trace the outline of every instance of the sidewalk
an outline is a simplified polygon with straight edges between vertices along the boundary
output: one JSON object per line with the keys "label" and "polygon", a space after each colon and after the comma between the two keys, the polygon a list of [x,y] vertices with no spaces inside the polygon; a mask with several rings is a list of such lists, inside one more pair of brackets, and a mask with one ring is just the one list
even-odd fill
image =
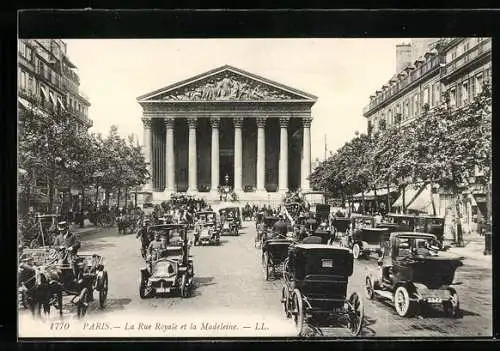
{"label": "sidewalk", "polygon": [[453,247],[448,250],[451,252],[463,256],[467,259],[471,259],[479,262],[486,267],[492,268],[492,255],[484,255],[485,243],[484,235],[483,237],[475,233],[473,233],[464,237],[464,247]]}

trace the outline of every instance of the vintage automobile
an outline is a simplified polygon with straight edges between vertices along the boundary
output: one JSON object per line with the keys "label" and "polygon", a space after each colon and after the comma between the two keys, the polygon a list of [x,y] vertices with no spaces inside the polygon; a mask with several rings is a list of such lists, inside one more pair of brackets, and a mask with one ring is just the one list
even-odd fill
{"label": "vintage automobile", "polygon": [[462,265],[462,257],[446,252],[439,252],[438,242],[436,236],[432,234],[409,232],[395,232],[391,234],[389,247],[385,250],[383,258],[378,261],[382,269],[379,277],[375,279],[372,274],[366,275],[366,294],[369,299],[380,298],[391,301],[394,305],[396,312],[401,316],[410,316],[414,314],[418,307],[424,307],[429,304],[436,305],[441,305],[448,316],[457,317],[461,316],[458,294],[452,286],[456,269]]}
{"label": "vintage automobile", "polygon": [[142,299],[161,294],[175,292],[179,292],[182,298],[190,297],[193,286],[193,278],[194,274],[192,258],[189,254],[189,246],[186,225],[180,224],[166,224],[162,225],[151,226],[150,229],[153,233],[157,232],[161,235],[165,245],[163,249],[155,250],[147,259],[147,267],[141,269],[140,273],[139,294]]}
{"label": "vintage automobile", "polygon": [[242,218],[241,211],[239,207],[224,207],[226,208],[222,208],[219,212],[220,215],[222,210],[223,213],[225,213],[226,217],[231,218],[237,223],[239,229],[243,228],[242,227]]}
{"label": "vintage automobile", "polygon": [[274,225],[280,218],[276,216],[263,216],[262,221],[262,227],[261,229],[257,228],[257,234],[255,239],[255,243],[254,243],[256,248],[262,248],[263,240],[268,232],[272,231]]}
{"label": "vintage automobile", "polygon": [[385,226],[389,225],[394,227],[394,231],[410,231],[417,232],[434,234],[439,242],[441,247],[443,248],[444,225],[444,217],[425,215],[416,215],[400,214],[388,213],[385,217],[383,222],[378,225],[381,226]]}
{"label": "vintage automobile", "polygon": [[201,228],[196,228],[195,235],[194,245],[220,245],[220,231],[217,225],[217,217],[215,212],[211,211],[202,211],[195,214],[196,218],[201,221]]}
{"label": "vintage automobile", "polygon": [[276,237],[263,241],[262,248],[262,262],[265,274],[265,279],[269,280],[276,277],[277,273],[282,273],[283,268],[283,264],[288,255],[288,248],[294,241],[288,238],[279,235],[274,236]]}
{"label": "vintage automobile", "polygon": [[377,253],[379,257],[383,257],[383,252],[387,242],[389,241],[389,237],[390,231],[386,228],[376,228],[364,227],[366,228],[356,229],[353,231],[352,238],[350,241],[350,248],[352,249],[353,257],[357,259],[368,256],[373,253]]}
{"label": "vintage automobile", "polygon": [[238,216],[238,214],[233,211],[234,208],[224,208],[219,210],[220,222],[220,231],[221,235],[234,235],[239,236],[239,230],[241,222]]}
{"label": "vintage automobile", "polygon": [[302,336],[305,331],[306,324],[321,332],[321,327],[334,327],[347,325],[352,335],[357,336],[362,330],[364,314],[362,297],[355,291],[347,298],[348,279],[353,274],[353,257],[348,249],[319,244],[297,244],[291,246],[284,267],[283,275],[284,279],[284,286],[282,290],[282,304],[287,318],[293,318],[298,336]]}
{"label": "vintage automobile", "polygon": [[103,257],[94,253],[79,252],[75,257],[74,266],[69,259],[70,253],[65,247],[46,247],[38,249],[24,249],[21,255],[21,261],[30,260],[34,263],[31,269],[21,264],[19,273],[20,277],[19,282],[23,291],[30,298],[22,300],[28,301],[33,312],[35,307],[39,310],[42,306],[46,313],[50,313],[50,305],[58,309],[61,316],[63,312],[63,295],[73,296],[72,301],[77,307],[77,317],[82,317],[86,314],[89,303],[94,300],[93,296],[95,289],[99,294],[99,307],[104,308],[106,303],[108,291],[108,273],[104,268]]}

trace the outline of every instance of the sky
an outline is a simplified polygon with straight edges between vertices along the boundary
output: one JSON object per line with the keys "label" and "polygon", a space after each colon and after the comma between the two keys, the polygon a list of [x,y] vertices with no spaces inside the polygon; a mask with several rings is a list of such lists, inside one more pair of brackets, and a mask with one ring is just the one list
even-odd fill
{"label": "sky", "polygon": [[325,138],[328,151],[334,151],[354,137],[355,131],[366,132],[368,122],[362,115],[363,107],[368,104],[370,96],[395,74],[395,45],[405,40],[400,39],[322,39],[307,38],[303,39],[134,39],[83,39],[67,40],[67,54],[78,68],[82,91],[90,98],[89,116],[94,123],[90,131],[107,134],[111,125],[117,125],[119,132],[123,137],[134,133],[142,145],[143,126],[141,121],[142,109],[135,98],[147,93],[227,64],[317,96],[318,100],[312,109],[311,145],[312,159],[324,160]]}

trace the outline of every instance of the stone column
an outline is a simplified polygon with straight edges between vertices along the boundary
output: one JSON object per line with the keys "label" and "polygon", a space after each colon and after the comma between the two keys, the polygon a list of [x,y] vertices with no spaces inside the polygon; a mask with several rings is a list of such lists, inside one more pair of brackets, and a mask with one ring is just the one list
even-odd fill
{"label": "stone column", "polygon": [[303,154],[301,172],[301,186],[302,190],[310,190],[310,183],[308,179],[311,172],[311,149],[310,128],[312,120],[311,117],[307,117],[302,119],[303,125]]}
{"label": "stone column", "polygon": [[196,138],[196,134],[197,118],[187,118],[187,121],[189,129],[189,141],[188,158],[189,162],[188,175],[188,192],[197,192],[197,155]]}
{"label": "stone column", "polygon": [[259,117],[256,119],[257,129],[257,171],[256,192],[265,192],[265,151],[266,153],[265,146],[265,131],[266,117]]}
{"label": "stone column", "polygon": [[174,144],[174,130],[175,118],[165,118],[164,121],[166,129],[166,192],[176,192],[175,177],[175,167]]}
{"label": "stone column", "polygon": [[234,126],[234,192],[242,192],[242,132],[243,118],[239,117],[233,118]]}
{"label": "stone column", "polygon": [[212,129],[211,156],[211,192],[217,193],[219,184],[219,133],[220,119],[217,117],[215,117],[210,119]]}
{"label": "stone column", "polygon": [[153,187],[153,182],[152,159],[152,147],[151,145],[152,141],[151,124],[151,118],[142,118],[143,126],[143,139],[144,152],[145,160],[150,177],[148,181],[144,186],[144,190],[148,191],[152,191]]}
{"label": "stone column", "polygon": [[280,120],[280,145],[279,168],[279,192],[288,192],[288,129],[287,129],[289,121],[289,117],[281,117]]}

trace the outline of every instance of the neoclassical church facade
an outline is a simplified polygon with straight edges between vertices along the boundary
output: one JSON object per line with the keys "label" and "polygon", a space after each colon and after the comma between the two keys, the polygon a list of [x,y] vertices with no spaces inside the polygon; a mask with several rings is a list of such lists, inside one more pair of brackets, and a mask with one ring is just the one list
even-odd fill
{"label": "neoclassical church facade", "polygon": [[152,178],[144,189],[149,201],[155,202],[165,200],[174,192],[185,192],[210,199],[218,198],[217,191],[219,186],[229,184],[242,200],[253,200],[279,198],[288,190],[309,189],[308,177],[311,171],[311,108],[317,100],[315,96],[227,65],[138,97],[137,101],[143,107],[142,120],[144,128],[144,150]]}

